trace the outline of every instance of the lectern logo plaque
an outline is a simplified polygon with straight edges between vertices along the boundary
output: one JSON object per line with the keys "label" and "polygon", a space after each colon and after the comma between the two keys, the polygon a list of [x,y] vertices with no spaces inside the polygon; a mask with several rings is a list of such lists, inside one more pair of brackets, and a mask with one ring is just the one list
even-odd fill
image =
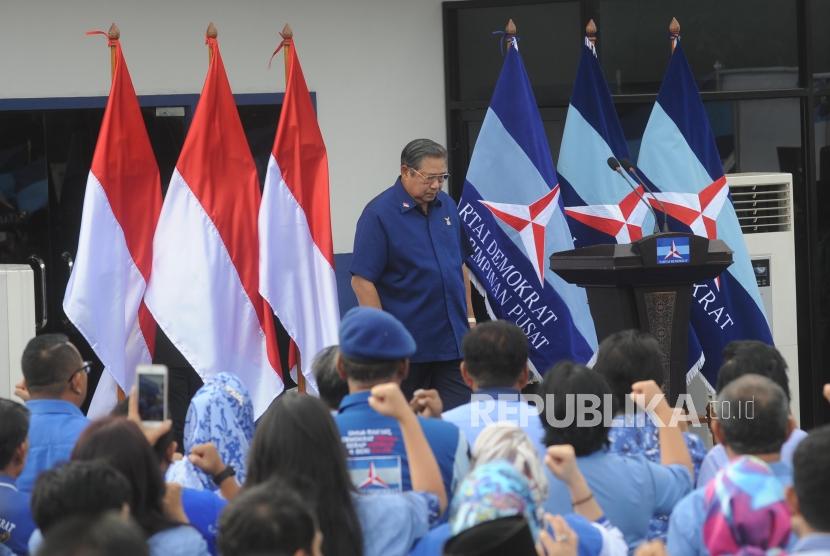
{"label": "lectern logo plaque", "polygon": [[657,264],[688,264],[690,261],[690,246],[688,237],[672,237],[668,238],[657,238]]}

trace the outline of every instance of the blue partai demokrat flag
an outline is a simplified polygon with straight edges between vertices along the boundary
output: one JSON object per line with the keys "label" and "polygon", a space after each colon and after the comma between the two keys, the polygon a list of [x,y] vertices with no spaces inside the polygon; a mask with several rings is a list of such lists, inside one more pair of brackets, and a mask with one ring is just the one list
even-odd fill
{"label": "blue partai demokrat flag", "polygon": [[549,146],[531,86],[514,38],[507,50],[502,70],[473,152],[459,205],[459,212],[474,251],[466,262],[480,291],[484,295],[491,317],[512,321],[524,330],[528,339],[531,367],[540,375],[561,359],[568,359],[584,363],[592,357],[596,347],[596,336],[584,289],[567,283],[549,269],[549,257],[552,253],[573,248],[573,241],[562,207],[561,193]]}
{"label": "blue partai demokrat flag", "polygon": [[[558,162],[559,181],[569,225],[572,232],[575,246],[580,247],[606,243],[631,243],[655,231],[654,217],[640,197],[646,199],[650,196],[637,181],[637,177],[628,173],[630,184],[638,190],[636,194],[625,182],[623,177],[610,169],[606,161],[613,156],[620,161],[630,159],[627,144],[593,44],[586,37],[567,114]],[[690,329],[688,341],[688,361],[689,377],[693,376],[703,365],[703,353],[694,331]]]}
{"label": "blue partai demokrat flag", "polygon": [[[739,223],[729,195],[729,189],[713,134],[693,75],[678,39],[641,143],[638,165],[645,178],[661,193],[655,193],[666,208],[669,224],[673,230],[690,231],[699,236],[723,240],[733,252],[733,264],[716,279],[693,284],[692,325],[705,355],[702,371],[709,384],[715,384],[723,347],[732,340],[752,339],[772,344],[772,337]],[[660,210],[660,205],[652,201],[655,210]]]}
{"label": "blue partai demokrat flag", "polygon": [[[611,156],[621,160],[629,158],[627,146],[611,97],[593,46],[586,37],[568,110],[558,163],[559,180],[568,221],[573,233],[575,246],[580,247],[601,243],[631,243],[652,232],[654,225],[654,219],[647,207],[618,174],[609,168],[607,161]],[[637,191],[644,196],[645,190],[640,186]]]}

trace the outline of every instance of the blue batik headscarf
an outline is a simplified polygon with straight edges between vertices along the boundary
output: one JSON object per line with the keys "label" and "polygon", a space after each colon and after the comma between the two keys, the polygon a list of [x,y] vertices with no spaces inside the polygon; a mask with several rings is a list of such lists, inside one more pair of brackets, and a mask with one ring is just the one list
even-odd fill
{"label": "blue batik headscarf", "polygon": [[540,516],[527,479],[508,462],[500,460],[479,464],[465,477],[452,499],[449,522],[451,533],[455,535],[478,524],[498,518],[516,515],[524,516],[527,520],[534,539],[538,538],[541,523]]}
{"label": "blue batik headscarf", "polygon": [[[220,373],[208,379],[192,398],[187,412],[184,431],[184,452],[188,455],[194,445],[210,442],[215,444],[224,463],[234,467],[238,481],[243,484],[246,474],[246,458],[254,432],[254,419],[252,402],[248,391],[237,376],[227,373]],[[184,487],[203,490],[218,490],[211,477],[196,467],[186,458],[171,464],[166,475],[166,481],[178,483]]]}

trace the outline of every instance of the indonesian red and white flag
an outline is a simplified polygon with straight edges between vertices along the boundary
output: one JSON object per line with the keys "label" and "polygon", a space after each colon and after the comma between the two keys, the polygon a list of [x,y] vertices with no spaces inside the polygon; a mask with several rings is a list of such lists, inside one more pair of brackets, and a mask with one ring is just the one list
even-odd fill
{"label": "indonesian red and white flag", "polygon": [[259,293],[257,216],[261,199],[256,169],[231,91],[216,39],[207,38],[211,59],[201,96],[165,197],[153,244],[153,272],[146,294],[146,302],[162,330],[203,379],[221,372],[234,373],[240,377],[251,393],[256,417],[260,416],[284,386],[271,310]]}
{"label": "indonesian red and white flag", "polygon": [[328,166],[326,150],[306,83],[292,42],[286,52],[289,62],[285,96],[274,144],[268,166],[259,217],[260,251],[260,290],[299,349],[301,363],[310,391],[316,392],[316,384],[310,370],[312,358],[322,349],[338,342],[339,308],[334,266],[330,211]]}
{"label": "indonesian red and white flag", "polygon": [[63,301],[65,314],[83,335],[105,367],[89,409],[91,417],[107,414],[117,402],[116,385],[128,392],[134,381],[136,364],[151,362],[155,336],[155,322],[143,302],[147,281],[151,274],[153,234],[162,204],[159,173],[136,95],[118,40],[111,40],[116,56],[111,88],[87,181],[77,253]]}

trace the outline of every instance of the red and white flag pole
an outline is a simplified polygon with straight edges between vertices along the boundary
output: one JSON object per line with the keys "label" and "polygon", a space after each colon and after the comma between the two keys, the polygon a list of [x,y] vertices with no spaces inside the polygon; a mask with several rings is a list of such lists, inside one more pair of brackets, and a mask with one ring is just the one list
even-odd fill
{"label": "red and white flag pole", "polygon": [[203,379],[221,372],[236,373],[251,392],[256,417],[260,416],[284,387],[271,309],[259,293],[257,216],[261,199],[256,169],[232,94],[220,52],[215,28],[211,23],[206,39],[210,54],[209,67],[201,96],[166,195],[153,242],[153,272],[146,295],[147,304],[163,331]]}
{"label": "red and white flag pole", "polygon": [[291,29],[287,24],[281,33],[282,41],[280,48],[285,51],[286,79],[285,95],[271,156],[269,160],[259,217],[260,257],[260,289],[299,350],[297,381],[299,387],[313,393],[317,392],[316,384],[310,370],[310,362],[319,351],[338,342],[339,308],[335,274],[331,222],[328,165],[326,150],[314,108],[298,58]]}
{"label": "red and white flag pole", "polygon": [[153,234],[162,204],[159,173],[139,104],[120,45],[120,32],[114,23],[107,32],[95,31],[88,34],[107,35],[111,54],[111,87],[86,186],[78,248],[63,302],[64,312],[84,337],[105,367],[91,403],[88,415],[94,417],[108,414],[119,398],[117,391],[127,392],[133,384],[136,364],[151,362],[154,346],[156,325],[143,300],[147,282],[151,275]]}

